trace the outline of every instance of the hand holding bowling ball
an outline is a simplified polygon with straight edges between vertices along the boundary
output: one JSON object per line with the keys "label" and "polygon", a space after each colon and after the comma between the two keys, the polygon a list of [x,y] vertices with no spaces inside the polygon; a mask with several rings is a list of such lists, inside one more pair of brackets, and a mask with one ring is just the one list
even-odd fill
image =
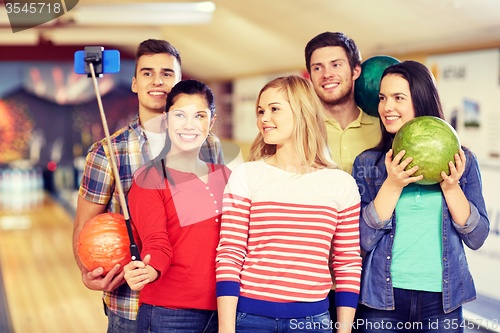
{"label": "hand holding bowling ball", "polygon": [[440,183],[443,179],[440,173],[444,171],[447,175],[450,175],[449,161],[452,161],[455,165],[455,154],[458,154],[461,147],[458,136],[454,129],[445,121],[439,118],[430,116],[421,116],[413,119],[402,126],[395,135],[392,147],[394,152],[392,156],[396,156],[400,151],[405,150],[405,155],[401,160],[412,157],[412,161],[404,170],[408,170],[417,164],[418,170],[411,176],[416,176],[423,175],[423,178],[415,183],[422,185],[428,185]]}
{"label": "hand holding bowling ball", "polygon": [[104,270],[101,276],[105,276],[116,264],[120,264],[121,268],[119,272],[123,269],[123,267],[131,261],[130,250],[130,243],[126,225],[123,215],[114,213],[105,213],[96,216],[85,224],[80,233],[77,245],[78,255],[83,265],[88,271],[92,271],[102,266]]}

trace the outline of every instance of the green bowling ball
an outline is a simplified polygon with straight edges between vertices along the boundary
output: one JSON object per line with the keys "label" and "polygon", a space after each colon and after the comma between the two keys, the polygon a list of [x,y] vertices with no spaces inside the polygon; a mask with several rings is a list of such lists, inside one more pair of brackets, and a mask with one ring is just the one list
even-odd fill
{"label": "green bowling ball", "polygon": [[438,183],[442,181],[441,172],[445,171],[446,175],[450,175],[449,162],[451,161],[455,164],[454,155],[458,153],[461,146],[457,133],[447,122],[439,118],[430,116],[421,116],[410,120],[399,129],[394,138],[392,147],[394,151],[393,157],[397,155],[401,150],[407,151],[401,161],[409,157],[413,157],[412,162],[404,169],[407,170],[418,164],[419,169],[411,176],[415,176],[424,175],[422,180],[415,182],[421,185],[430,185]]}
{"label": "green bowling ball", "polygon": [[368,59],[361,64],[361,74],[355,82],[355,91],[354,89],[355,100],[357,104],[363,111],[372,116],[379,117],[378,111],[380,82],[383,73],[386,68],[392,65],[400,62],[399,60],[388,56],[375,56]]}

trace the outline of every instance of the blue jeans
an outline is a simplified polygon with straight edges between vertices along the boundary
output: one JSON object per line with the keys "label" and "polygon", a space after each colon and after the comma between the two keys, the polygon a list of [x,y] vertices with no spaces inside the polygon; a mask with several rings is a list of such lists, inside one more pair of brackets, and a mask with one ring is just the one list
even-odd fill
{"label": "blue jeans", "polygon": [[142,304],[139,309],[138,316],[138,333],[149,332],[160,333],[164,332],[173,333],[217,333],[218,329],[218,323],[217,312],[210,310],[188,309],[172,309],[146,304]]}
{"label": "blue jeans", "polygon": [[104,304],[104,311],[108,318],[108,326],[107,333],[137,333],[137,321],[124,318],[117,315],[107,308],[106,304]]}
{"label": "blue jeans", "polygon": [[250,314],[237,311],[236,320],[236,333],[273,333],[277,332],[282,333],[311,333],[316,332],[321,333],[325,332],[332,333],[329,311],[318,315],[299,318],[276,318]]}
{"label": "blue jeans", "polygon": [[411,333],[415,332],[442,333],[462,333],[464,326],[461,307],[447,314],[444,313],[443,306],[442,293],[438,292],[433,292],[417,291],[393,288],[395,305],[395,310],[377,310],[360,304],[358,307],[357,320],[355,323],[356,332],[367,333],[392,332],[400,332]]}

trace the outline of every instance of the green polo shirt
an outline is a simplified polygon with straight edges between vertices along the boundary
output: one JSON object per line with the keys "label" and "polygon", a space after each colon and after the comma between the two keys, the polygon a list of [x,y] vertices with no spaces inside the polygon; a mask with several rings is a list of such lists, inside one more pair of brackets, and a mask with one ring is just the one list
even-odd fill
{"label": "green polo shirt", "polygon": [[381,132],[379,122],[379,118],[371,116],[360,110],[358,118],[353,121],[343,130],[338,122],[332,118],[325,118],[329,146],[331,151],[331,156],[334,162],[344,171],[351,173],[354,160],[360,153],[377,145],[381,138]]}

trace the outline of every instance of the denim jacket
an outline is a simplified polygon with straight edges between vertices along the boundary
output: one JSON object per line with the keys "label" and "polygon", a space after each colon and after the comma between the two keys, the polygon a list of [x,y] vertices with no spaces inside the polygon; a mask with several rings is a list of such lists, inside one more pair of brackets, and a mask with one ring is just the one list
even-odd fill
{"label": "denim jacket", "polygon": [[[395,211],[389,220],[380,221],[374,207],[373,201],[387,176],[385,164],[385,153],[370,150],[364,152],[357,157],[353,166],[353,175],[358,185],[361,196],[360,235],[360,243],[362,250],[368,252],[363,262],[360,296],[360,303],[373,308],[384,310],[395,310],[391,274],[392,251],[396,227],[396,220]],[[465,226],[461,226],[455,223],[450,215],[446,201],[443,195],[442,239],[443,251],[442,255],[443,267],[442,277],[443,281],[443,290],[442,295],[444,312],[448,313],[456,309],[464,303],[476,299],[476,294],[473,280],[469,270],[463,246],[463,242],[470,248],[476,250],[482,246],[489,232],[489,222],[483,197],[480,172],[476,158],[470,150],[463,148],[466,158],[466,164],[464,172],[459,181],[461,188],[469,202],[471,212]],[[377,159],[383,154],[376,165]]]}

